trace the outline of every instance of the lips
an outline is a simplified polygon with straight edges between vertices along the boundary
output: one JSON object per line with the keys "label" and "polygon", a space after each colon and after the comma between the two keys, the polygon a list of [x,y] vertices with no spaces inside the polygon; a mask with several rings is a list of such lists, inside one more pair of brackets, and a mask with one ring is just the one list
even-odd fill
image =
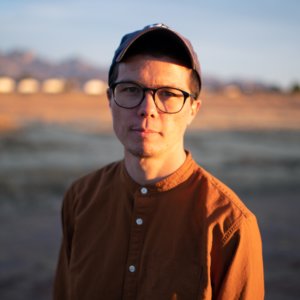
{"label": "lips", "polygon": [[143,128],[133,128],[132,131],[142,132],[147,133],[157,133],[157,131],[151,129]]}
{"label": "lips", "polygon": [[155,134],[159,134],[159,131],[149,128],[140,127],[132,126],[130,129],[130,131],[140,135],[142,136],[146,136]]}

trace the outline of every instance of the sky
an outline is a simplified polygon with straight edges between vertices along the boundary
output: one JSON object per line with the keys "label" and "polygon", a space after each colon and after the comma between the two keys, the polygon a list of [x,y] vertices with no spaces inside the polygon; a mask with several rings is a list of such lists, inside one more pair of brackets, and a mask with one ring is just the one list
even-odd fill
{"label": "sky", "polygon": [[153,0],[149,1],[137,0],[50,0],[0,0],[0,52],[6,52],[16,48],[30,50],[47,59],[54,61],[58,61],[72,57],[82,58],[97,66],[108,67],[122,36],[127,33],[140,29],[146,25],[156,23],[164,23],[187,37],[192,43],[198,55],[204,76],[216,76],[223,80],[243,79],[259,81],[285,88],[300,82],[300,0],[254,0],[250,1],[232,0],[221,1],[183,0]]}

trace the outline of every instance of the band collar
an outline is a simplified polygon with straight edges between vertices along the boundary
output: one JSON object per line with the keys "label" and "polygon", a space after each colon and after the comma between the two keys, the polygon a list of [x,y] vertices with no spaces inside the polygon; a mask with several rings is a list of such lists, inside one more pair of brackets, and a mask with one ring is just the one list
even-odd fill
{"label": "band collar", "polygon": [[187,156],[185,161],[181,167],[167,177],[153,184],[145,185],[144,186],[137,183],[131,178],[126,169],[124,159],[122,162],[122,168],[121,175],[126,187],[128,188],[130,193],[134,193],[141,190],[142,188],[146,188],[151,194],[158,192],[165,192],[177,186],[187,180],[192,174],[196,164],[192,157],[191,153],[188,151],[186,151]]}

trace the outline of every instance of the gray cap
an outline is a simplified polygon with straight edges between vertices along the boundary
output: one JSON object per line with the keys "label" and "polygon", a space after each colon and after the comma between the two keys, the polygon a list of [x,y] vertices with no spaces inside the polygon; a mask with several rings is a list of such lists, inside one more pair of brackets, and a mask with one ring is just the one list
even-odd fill
{"label": "gray cap", "polygon": [[[140,30],[127,34],[122,38],[119,46],[115,52],[109,72],[109,78],[111,75],[111,73],[115,64],[121,62],[135,45],[136,45],[138,40],[145,39],[142,41],[146,41],[151,43],[156,42],[163,43],[166,45],[170,44],[170,42],[175,43],[182,48],[182,54],[188,57],[189,61],[189,67],[197,72],[199,83],[200,88],[201,86],[201,75],[200,64],[197,55],[194,50],[189,40],[177,32],[171,29],[164,24],[160,23],[158,24],[149,25]],[[171,47],[169,51],[176,52],[178,48]],[[160,36],[160,40],[156,39]]]}

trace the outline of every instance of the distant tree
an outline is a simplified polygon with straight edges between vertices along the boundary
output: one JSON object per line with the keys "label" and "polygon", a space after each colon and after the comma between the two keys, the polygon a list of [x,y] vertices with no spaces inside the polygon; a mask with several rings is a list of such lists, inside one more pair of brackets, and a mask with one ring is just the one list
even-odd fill
{"label": "distant tree", "polygon": [[281,88],[279,86],[275,85],[271,85],[269,89],[270,89],[271,92],[277,93],[281,93]]}
{"label": "distant tree", "polygon": [[299,93],[300,91],[300,85],[297,83],[296,83],[292,85],[290,91],[292,93]]}

